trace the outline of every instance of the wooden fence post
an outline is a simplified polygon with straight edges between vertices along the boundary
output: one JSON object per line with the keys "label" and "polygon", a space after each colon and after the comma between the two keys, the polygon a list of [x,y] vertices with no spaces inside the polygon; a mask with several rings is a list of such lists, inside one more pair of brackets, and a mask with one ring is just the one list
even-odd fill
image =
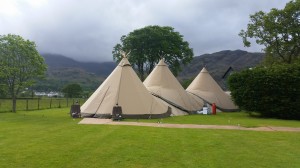
{"label": "wooden fence post", "polygon": [[40,98],[38,98],[38,111],[40,108]]}
{"label": "wooden fence post", "polygon": [[52,107],[52,97],[50,100],[50,110]]}
{"label": "wooden fence post", "polygon": [[26,111],[28,111],[28,99],[26,99]]}

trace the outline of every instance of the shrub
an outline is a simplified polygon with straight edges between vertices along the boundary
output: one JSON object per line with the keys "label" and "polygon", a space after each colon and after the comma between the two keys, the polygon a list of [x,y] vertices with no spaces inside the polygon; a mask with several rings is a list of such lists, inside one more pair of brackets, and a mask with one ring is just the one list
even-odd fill
{"label": "shrub", "polygon": [[232,97],[235,103],[242,109],[250,112],[254,111],[260,113],[264,117],[268,117],[286,119],[300,119],[300,63],[296,64],[282,65],[274,65],[270,67],[258,67],[251,69],[245,70],[238,73],[234,73],[229,77],[228,82]]}

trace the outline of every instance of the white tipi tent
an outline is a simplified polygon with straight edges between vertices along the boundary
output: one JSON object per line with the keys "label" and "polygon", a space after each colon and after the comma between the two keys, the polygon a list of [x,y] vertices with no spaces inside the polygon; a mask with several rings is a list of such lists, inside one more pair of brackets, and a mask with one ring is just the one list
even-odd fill
{"label": "white tipi tent", "polygon": [[171,111],[167,105],[166,105],[157,98],[151,95],[147,90],[134,71],[131,66],[127,59],[128,58],[123,58],[116,68],[114,70],[100,86],[81,107],[81,113],[82,117],[91,117],[106,118],[110,118],[112,114],[113,107],[117,105],[122,107],[122,116],[125,118],[160,118],[170,116]]}
{"label": "white tipi tent", "polygon": [[[171,105],[174,106],[182,111],[185,111],[183,114],[185,114],[195,112],[202,109],[203,105],[203,100],[195,96],[193,96],[187,93],[172,73],[163,59],[159,61],[159,62],[143,83],[150,92],[154,95],[160,98]],[[182,115],[182,113],[178,113],[174,115]]]}
{"label": "white tipi tent", "polygon": [[234,111],[238,110],[238,107],[234,105],[233,101],[231,99],[230,95],[226,94],[212,77],[206,69],[207,68],[203,68],[201,71],[188,87],[186,90],[190,93],[195,95],[201,98],[210,104],[215,103],[218,109],[222,111]]}

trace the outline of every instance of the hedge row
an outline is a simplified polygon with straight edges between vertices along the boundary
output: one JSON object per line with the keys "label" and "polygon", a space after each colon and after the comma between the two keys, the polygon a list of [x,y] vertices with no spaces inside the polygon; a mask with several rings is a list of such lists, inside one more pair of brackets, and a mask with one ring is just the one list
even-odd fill
{"label": "hedge row", "polygon": [[300,120],[300,64],[292,64],[288,65],[277,65],[270,67],[258,67],[251,69],[245,70],[231,75],[228,80],[229,87],[231,91],[232,97],[235,103],[242,109],[250,112],[254,111],[260,113],[264,117],[268,117],[286,119],[295,119]]}

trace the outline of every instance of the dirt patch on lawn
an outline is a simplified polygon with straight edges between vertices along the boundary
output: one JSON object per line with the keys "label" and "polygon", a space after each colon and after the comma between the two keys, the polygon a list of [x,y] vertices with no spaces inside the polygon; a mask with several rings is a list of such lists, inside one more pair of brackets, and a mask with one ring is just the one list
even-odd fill
{"label": "dirt patch on lawn", "polygon": [[275,127],[271,126],[265,127],[255,127],[249,128],[240,126],[228,125],[207,125],[187,124],[178,124],[158,123],[153,123],[133,122],[117,121],[113,121],[110,119],[87,118],[84,118],[77,124],[93,124],[118,125],[137,126],[157,127],[170,128],[185,128],[204,129],[211,129],[240,130],[262,131],[277,131],[296,132],[300,132],[300,128],[288,127]]}

